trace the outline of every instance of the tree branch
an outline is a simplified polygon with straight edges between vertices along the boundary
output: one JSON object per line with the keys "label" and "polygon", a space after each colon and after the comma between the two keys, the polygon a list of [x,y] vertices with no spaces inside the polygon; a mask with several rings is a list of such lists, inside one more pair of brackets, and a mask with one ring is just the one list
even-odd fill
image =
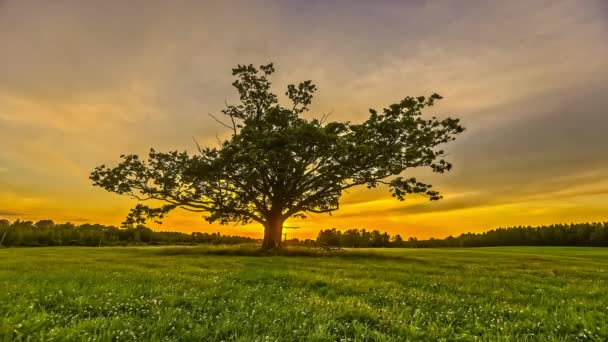
{"label": "tree branch", "polygon": [[213,115],[209,113],[207,114],[214,119],[217,122],[223,126],[229,129],[236,131],[235,128],[236,127],[231,127],[231,126],[223,122],[217,118]]}

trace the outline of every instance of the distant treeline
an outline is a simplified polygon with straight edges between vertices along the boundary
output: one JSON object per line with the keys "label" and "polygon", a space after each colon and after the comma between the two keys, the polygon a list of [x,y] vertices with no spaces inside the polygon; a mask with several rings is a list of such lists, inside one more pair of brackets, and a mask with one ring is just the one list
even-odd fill
{"label": "distant treeline", "polygon": [[18,220],[12,223],[8,220],[0,219],[0,245],[5,246],[105,246],[144,245],[164,245],[208,243],[213,244],[237,244],[259,241],[248,237],[223,235],[219,233],[203,233],[197,232],[189,234],[178,232],[154,231],[148,227],[126,228],[96,224],[89,224],[75,225],[71,223],[57,224],[50,220],[43,220],[36,222]]}
{"label": "distant treeline", "polygon": [[[369,231],[365,229],[351,229],[344,231],[329,229],[320,231],[316,240],[307,240],[291,239],[283,242],[287,245],[313,246],[334,246],[348,248],[364,248],[368,247],[385,248],[477,247],[490,246],[608,246],[608,222],[598,223],[557,224],[548,226],[500,228],[481,233],[468,233],[440,239],[419,240],[411,237],[406,240],[399,235],[392,236],[387,233],[376,230]],[[146,227],[124,228],[94,224],[75,225],[71,223],[55,223],[49,219],[36,222],[19,220],[12,222],[0,218],[0,246],[113,246],[136,245],[174,245],[259,243],[260,239],[233,235],[223,235],[219,233],[205,233],[197,232],[191,233],[156,231]]]}
{"label": "distant treeline", "polygon": [[608,247],[608,222],[599,222],[595,223],[557,224],[547,226],[498,228],[481,233],[470,233],[462,234],[456,237],[450,236],[443,239],[436,239],[420,240],[413,238],[403,239],[400,235],[390,236],[386,232],[351,229],[343,232],[333,229],[320,231],[316,241],[321,244],[343,247],[357,248],[372,247],[399,247],[420,248],[443,247],[473,247],[496,246],[601,246]]}
{"label": "distant treeline", "polygon": [[377,230],[369,231],[365,229],[351,229],[344,231],[339,231],[334,228],[320,231],[316,240],[317,244],[324,245],[335,246],[349,248],[387,247],[405,247],[405,242],[400,235],[391,236],[385,232],[381,232]]}

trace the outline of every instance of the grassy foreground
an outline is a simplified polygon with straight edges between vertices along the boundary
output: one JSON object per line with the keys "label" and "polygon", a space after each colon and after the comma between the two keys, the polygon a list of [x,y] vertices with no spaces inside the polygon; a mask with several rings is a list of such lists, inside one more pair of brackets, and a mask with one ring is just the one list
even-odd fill
{"label": "grassy foreground", "polygon": [[331,257],[301,255],[260,257],[216,254],[239,254],[228,248],[214,247],[188,249],[51,247],[0,249],[0,340],[76,340],[291,341],[320,341],[487,340],[491,341],[508,340],[608,340],[608,249],[533,247],[502,248],[359,251]]}

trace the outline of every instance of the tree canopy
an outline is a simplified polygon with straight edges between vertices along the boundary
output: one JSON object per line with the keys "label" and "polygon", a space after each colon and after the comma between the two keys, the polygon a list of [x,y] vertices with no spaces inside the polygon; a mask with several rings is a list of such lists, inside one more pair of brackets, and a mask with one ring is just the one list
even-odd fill
{"label": "tree canopy", "polygon": [[[269,77],[275,71],[273,63],[256,68],[252,65],[239,65],[231,71],[236,78],[233,84],[240,96],[240,103],[227,106],[221,111],[226,120],[215,119],[232,132],[230,138],[222,141],[215,147],[198,147],[198,154],[175,151],[164,153],[151,149],[146,161],[135,155],[123,155],[120,163],[115,167],[99,166],[89,176],[94,184],[112,192],[130,196],[142,202],[133,208],[125,221],[126,225],[144,224],[147,219],[161,220],[167,213],[176,208],[206,213],[205,220],[224,224],[232,222],[242,223],[259,222],[265,229],[263,248],[273,248],[280,245],[283,223],[289,217],[304,218],[307,213],[329,213],[339,209],[339,200],[344,190],[357,186],[375,187],[386,184],[393,197],[403,201],[408,194],[420,194],[437,201],[442,196],[430,185],[412,177],[404,177],[403,172],[411,168],[426,167],[441,174],[452,168],[440,146],[451,141],[464,129],[455,118],[423,118],[422,111],[442,98],[438,95],[407,97],[379,111],[370,108],[368,119],[360,123],[329,121],[329,115],[307,120],[303,115],[308,110],[317,87],[310,80],[288,85],[285,94],[291,103],[285,107],[279,103],[277,95],[272,92]],[[146,203],[163,203],[156,207]]]}

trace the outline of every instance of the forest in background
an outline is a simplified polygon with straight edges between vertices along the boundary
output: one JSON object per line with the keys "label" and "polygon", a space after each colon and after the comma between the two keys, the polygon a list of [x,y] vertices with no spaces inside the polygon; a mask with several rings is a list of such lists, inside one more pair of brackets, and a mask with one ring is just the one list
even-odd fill
{"label": "forest in background", "polygon": [[[412,237],[406,239],[398,235],[392,235],[378,230],[352,229],[341,231],[334,228],[320,231],[315,240],[309,239],[301,240],[296,238],[283,241],[285,245],[314,246],[333,246],[347,248],[413,248],[458,247],[512,246],[608,246],[608,222],[557,224],[537,227],[523,226],[493,229],[482,233],[466,233],[455,237],[451,236],[441,239],[434,238],[423,240]],[[217,233],[155,231],[145,226],[123,228],[87,223],[80,225],[69,223],[56,223],[51,220],[42,220],[37,222],[18,220],[13,222],[0,218],[0,246],[7,247],[80,246],[168,245],[225,244],[258,243],[259,239],[235,235],[226,235]]]}
{"label": "forest in background", "polygon": [[216,244],[237,244],[257,241],[257,239],[247,237],[231,235],[223,235],[219,233],[207,233],[195,232],[190,234],[181,232],[156,231],[144,226],[121,228],[97,224],[88,224],[77,225],[70,223],[55,223],[51,220],[43,220],[36,222],[19,220],[12,222],[0,218],[0,245],[5,246],[39,247],[46,246],[115,246],[138,245],[171,245],[211,243]]}
{"label": "forest in background", "polygon": [[455,237],[451,236],[442,239],[434,238],[423,240],[412,237],[405,239],[399,235],[391,236],[385,232],[383,233],[376,230],[370,231],[363,229],[353,229],[342,231],[331,229],[320,231],[316,243],[349,248],[383,247],[412,248],[452,247],[478,247],[503,246],[608,246],[608,222],[589,223],[553,224],[554,225],[532,227],[528,226],[522,226],[494,229],[480,233],[465,233]]}

